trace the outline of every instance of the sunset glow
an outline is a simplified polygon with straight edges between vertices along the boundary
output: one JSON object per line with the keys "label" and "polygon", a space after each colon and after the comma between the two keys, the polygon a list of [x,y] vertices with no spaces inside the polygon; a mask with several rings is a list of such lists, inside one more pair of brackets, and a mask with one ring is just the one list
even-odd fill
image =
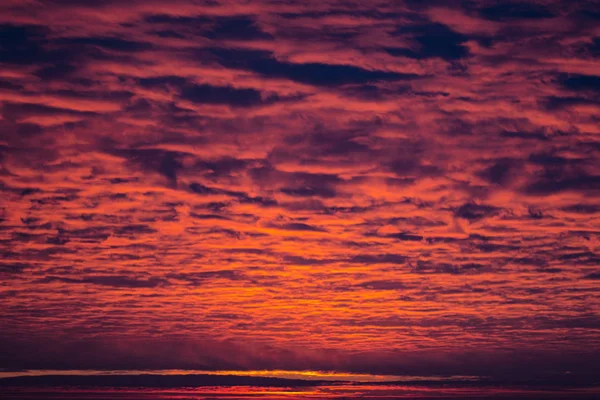
{"label": "sunset glow", "polygon": [[357,382],[376,386],[370,393],[386,390],[381,382],[427,382],[418,391],[437,390],[438,382],[459,382],[464,390],[556,387],[583,390],[600,386],[600,31],[600,6],[594,0],[347,1],[3,0],[0,7],[0,378],[33,376],[164,375],[205,375],[347,382],[329,394],[337,396]]}
{"label": "sunset glow", "polygon": [[461,381],[478,380],[478,377],[470,376],[452,376],[442,377],[381,375],[318,371],[283,371],[279,370],[247,371],[208,371],[190,370],[185,370],[75,370],[35,370],[0,372],[0,378],[8,377],[31,376],[53,376],[58,375],[81,376],[89,375],[94,376],[155,374],[162,375],[205,375],[267,377],[290,379],[329,381],[360,382],[384,382],[397,381],[395,382],[408,381],[413,382],[434,380],[439,382],[461,380]]}

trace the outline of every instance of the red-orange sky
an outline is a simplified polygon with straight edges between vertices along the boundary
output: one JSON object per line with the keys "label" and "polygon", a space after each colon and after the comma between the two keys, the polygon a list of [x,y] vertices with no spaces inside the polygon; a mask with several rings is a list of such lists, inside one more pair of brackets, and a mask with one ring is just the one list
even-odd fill
{"label": "red-orange sky", "polygon": [[92,369],[321,370],[385,374],[469,375],[501,377],[587,375],[600,365],[600,199],[600,5],[595,1],[294,1],[2,0],[0,14],[0,369]]}

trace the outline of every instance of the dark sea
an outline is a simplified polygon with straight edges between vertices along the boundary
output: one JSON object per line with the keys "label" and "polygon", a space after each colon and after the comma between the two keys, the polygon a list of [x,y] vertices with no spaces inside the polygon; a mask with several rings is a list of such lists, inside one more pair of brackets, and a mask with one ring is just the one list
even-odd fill
{"label": "dark sea", "polygon": [[430,388],[411,386],[358,384],[352,383],[340,383],[327,385],[294,387],[220,386],[187,387],[169,388],[119,388],[43,387],[31,388],[17,387],[13,388],[7,387],[0,388],[0,399],[38,400],[45,399],[51,400],[66,399],[98,400],[129,399],[139,400],[148,399],[180,400],[221,399],[253,399],[276,400],[311,399],[460,399],[481,400],[485,399],[504,400],[520,399],[527,400],[541,399],[554,400],[600,400],[600,388],[574,389],[479,388],[442,387]]}

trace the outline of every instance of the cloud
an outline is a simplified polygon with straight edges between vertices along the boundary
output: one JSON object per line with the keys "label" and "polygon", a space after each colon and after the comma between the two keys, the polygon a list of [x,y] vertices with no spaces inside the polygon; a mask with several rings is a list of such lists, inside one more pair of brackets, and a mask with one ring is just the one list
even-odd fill
{"label": "cloud", "polygon": [[233,270],[216,270],[214,271],[207,271],[192,273],[174,273],[168,274],[168,278],[189,282],[190,284],[199,285],[205,282],[217,279],[236,280],[247,280],[248,278],[244,273],[239,271]]}
{"label": "cloud", "polygon": [[278,60],[270,53],[265,51],[230,49],[211,49],[210,54],[216,56],[218,62],[225,67],[246,70],[272,78],[285,78],[300,83],[318,86],[336,86],[350,84],[363,84],[368,82],[409,80],[419,78],[414,74],[409,74],[376,70],[370,70],[350,65],[315,63],[292,63]]}
{"label": "cloud", "polygon": [[407,257],[401,255],[395,254],[378,254],[374,255],[366,254],[360,254],[355,256],[354,256],[348,260],[349,262],[365,264],[377,264],[381,263],[402,264],[406,263]]}
{"label": "cloud", "polygon": [[124,158],[133,164],[139,165],[145,170],[156,172],[168,179],[172,183],[177,182],[177,173],[182,167],[181,159],[185,156],[185,153],[179,152],[167,151],[156,149],[109,149],[108,152]]}
{"label": "cloud", "polygon": [[196,34],[212,40],[229,40],[242,41],[265,40],[272,40],[273,36],[263,31],[258,25],[256,20],[248,15],[220,16],[215,17],[197,16],[192,17],[184,16],[158,15],[145,16],[145,21],[151,24],[157,24],[169,29],[165,29],[160,32],[167,37],[176,37],[183,38],[186,32],[192,31]]}
{"label": "cloud", "polygon": [[208,3],[178,0],[169,5],[139,1],[45,2],[43,8],[12,0],[0,3],[0,273],[9,285],[0,289],[2,299],[1,368],[165,368],[347,370],[377,373],[484,374],[494,382],[536,381],[555,382],[553,377],[595,370],[597,327],[588,311],[597,305],[599,157],[598,33],[591,2],[446,1],[343,4],[256,1],[235,5],[219,0]]}
{"label": "cloud", "polygon": [[107,275],[105,276],[89,276],[82,279],[77,279],[54,276],[48,276],[38,281],[37,283],[51,283],[56,282],[72,284],[87,284],[105,286],[120,288],[130,288],[134,289],[139,288],[153,288],[165,285],[168,281],[155,277],[151,277],[147,279],[142,279],[120,275]]}
{"label": "cloud", "polygon": [[461,206],[455,211],[455,216],[466,219],[470,221],[475,221],[492,216],[497,215],[501,210],[498,208],[493,206],[482,204],[470,203],[466,203]]}
{"label": "cloud", "polygon": [[552,96],[545,99],[545,104],[548,110],[552,111],[557,110],[579,106],[593,106],[598,104],[598,101],[590,99],[583,97],[570,96],[566,97],[560,97]]}
{"label": "cloud", "polygon": [[479,175],[491,183],[502,185],[510,184],[510,179],[513,174],[515,169],[519,167],[519,163],[514,160],[510,159],[502,159],[494,162],[494,164],[482,171]]}
{"label": "cloud", "polygon": [[592,280],[600,280],[600,273],[594,272],[593,272],[584,276],[583,279]]}
{"label": "cloud", "polygon": [[332,260],[322,259],[323,260],[318,259],[306,258],[306,257],[290,255],[284,255],[283,260],[287,263],[295,265],[324,265],[329,264]]}
{"label": "cloud", "polygon": [[393,35],[406,35],[416,42],[417,46],[416,50],[401,48],[386,48],[386,51],[393,56],[401,56],[410,58],[423,59],[438,57],[448,61],[456,60],[468,56],[468,49],[463,43],[467,41],[467,37],[454,31],[445,25],[437,23],[431,23],[409,26],[401,26],[396,29]]}
{"label": "cloud", "polygon": [[530,194],[545,195],[567,191],[574,191],[587,192],[598,191],[600,187],[600,175],[589,175],[583,172],[575,173],[563,171],[547,170],[540,176],[531,182],[525,187],[525,191]]}
{"label": "cloud", "polygon": [[274,228],[285,230],[294,231],[298,231],[319,232],[326,232],[326,230],[322,228],[315,226],[303,223],[298,223],[290,222],[292,223],[274,224],[269,225]]}
{"label": "cloud", "polygon": [[63,387],[124,388],[166,388],[216,386],[224,386],[228,387],[235,386],[271,387],[280,387],[285,388],[292,387],[315,386],[325,382],[295,379],[286,379],[267,377],[258,377],[227,375],[203,375],[199,374],[185,375],[139,374],[141,375],[99,375],[77,376],[59,375],[18,377],[0,380],[0,385],[9,385],[13,387]]}
{"label": "cloud", "polygon": [[362,282],[356,286],[360,286],[359,287],[371,290],[397,290],[402,289],[406,286],[402,282],[398,282],[390,281],[382,280],[384,281],[370,281]]}
{"label": "cloud", "polygon": [[135,52],[152,49],[151,43],[140,42],[114,37],[71,37],[58,42],[66,47],[83,46],[97,47],[106,50],[121,52]]}
{"label": "cloud", "polygon": [[403,241],[414,241],[418,242],[422,240],[423,240],[423,236],[419,235],[416,235],[408,233],[402,232],[398,232],[400,233],[392,233],[385,236],[385,237],[397,239]]}
{"label": "cloud", "polygon": [[592,204],[573,204],[575,205],[570,205],[562,208],[562,210],[569,212],[575,213],[588,214],[593,214],[597,213],[600,209],[600,207],[597,206]]}
{"label": "cloud", "polygon": [[[218,87],[207,85],[191,85],[184,88],[182,92],[182,98],[198,104],[223,104],[235,107],[249,107],[259,105],[265,102],[262,98],[260,92],[252,89],[236,89],[229,87]],[[273,99],[268,100],[272,101]]]}
{"label": "cloud", "polygon": [[265,40],[274,39],[271,35],[261,30],[257,25],[255,20],[247,16],[236,16],[234,17],[225,17],[217,18],[215,24],[212,28],[206,35],[209,38],[215,40]]}
{"label": "cloud", "polygon": [[533,20],[551,18],[555,16],[548,7],[540,4],[523,2],[504,2],[480,9],[480,14],[485,18],[494,21],[525,20]]}
{"label": "cloud", "polygon": [[25,272],[23,271],[31,267],[31,265],[23,263],[3,263],[1,264],[0,265],[0,273],[15,274]]}
{"label": "cloud", "polygon": [[45,39],[46,30],[43,26],[37,25],[24,25],[2,24],[0,27],[0,35],[5,38],[0,46],[0,56],[6,63],[21,64],[29,64],[33,62],[42,62],[47,61],[51,56],[44,48],[41,42]]}

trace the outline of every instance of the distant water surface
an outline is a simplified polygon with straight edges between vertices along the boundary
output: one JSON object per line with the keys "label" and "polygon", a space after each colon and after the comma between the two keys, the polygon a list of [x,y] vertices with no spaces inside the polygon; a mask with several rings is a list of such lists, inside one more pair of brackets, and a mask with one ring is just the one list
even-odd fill
{"label": "distant water surface", "polygon": [[305,399],[432,399],[506,400],[553,400],[557,399],[592,400],[600,399],[600,390],[594,389],[531,390],[515,388],[458,388],[454,387],[428,388],[413,386],[379,385],[342,383],[340,384],[302,387],[210,386],[187,388],[78,388],[74,387],[66,388],[57,387],[49,388],[2,388],[0,398],[20,400],[34,400],[43,399],[54,400],[63,399],[102,400],[125,399],[140,400],[144,399],[155,400],[162,399],[166,400],[251,399],[280,400]]}
{"label": "distant water surface", "polygon": [[280,400],[305,399],[399,399],[535,400],[600,400],[600,386],[594,376],[559,375],[538,380],[502,381],[488,377],[466,376],[403,376],[359,374],[319,371],[215,371],[149,370],[145,371],[129,370],[114,371],[80,370],[23,370],[19,371],[3,371],[0,375],[0,398],[20,400],[63,399],[99,400],[128,399],[138,400],[147,399],[183,400],[250,399]]}

